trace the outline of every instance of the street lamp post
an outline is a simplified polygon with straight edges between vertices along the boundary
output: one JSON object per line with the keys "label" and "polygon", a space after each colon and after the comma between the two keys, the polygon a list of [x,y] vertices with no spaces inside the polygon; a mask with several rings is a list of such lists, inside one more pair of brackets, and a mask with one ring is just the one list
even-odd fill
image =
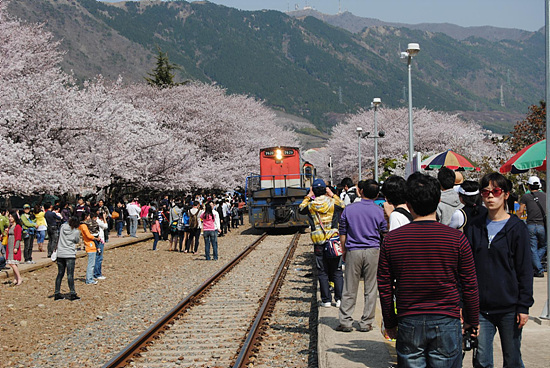
{"label": "street lamp post", "polygon": [[363,131],[362,127],[357,127],[356,130],[358,134],[358,181],[360,181],[362,180],[361,173],[361,145],[362,129]]}
{"label": "street lamp post", "polygon": [[412,163],[414,152],[413,124],[412,105],[412,87],[411,66],[412,58],[417,55],[420,50],[418,43],[409,43],[406,52],[401,52],[401,59],[407,59],[408,70],[408,74],[409,110],[409,156],[408,160]]}
{"label": "street lamp post", "polygon": [[382,103],[380,98],[374,98],[372,102],[372,104],[374,108],[374,139],[375,143],[374,148],[374,158],[375,162],[374,175],[374,179],[377,183],[378,181],[378,138],[379,136],[377,122],[377,110],[378,106]]}

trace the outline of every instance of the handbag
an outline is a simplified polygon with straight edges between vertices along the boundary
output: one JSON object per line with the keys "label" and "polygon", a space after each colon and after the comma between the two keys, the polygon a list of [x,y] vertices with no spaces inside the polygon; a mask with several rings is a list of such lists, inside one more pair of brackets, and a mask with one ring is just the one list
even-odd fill
{"label": "handbag", "polygon": [[328,240],[325,246],[325,255],[330,258],[340,257],[343,253],[343,252],[338,233],[330,238]]}
{"label": "handbag", "polygon": [[2,245],[7,246],[8,244],[8,235],[3,235],[2,240]]}
{"label": "handbag", "polygon": [[116,219],[119,218],[120,215],[119,214],[117,211],[113,211],[111,214],[112,219]]}
{"label": "handbag", "polygon": [[52,262],[55,262],[57,259],[57,250],[54,250],[51,255],[51,257],[50,257]]}
{"label": "handbag", "polygon": [[[325,244],[324,251],[325,256],[329,258],[335,258],[341,256],[343,253],[342,246],[339,238],[339,234],[337,232],[329,238]],[[326,232],[323,225],[320,217],[318,213],[316,212],[317,217],[321,228],[326,238]]]}

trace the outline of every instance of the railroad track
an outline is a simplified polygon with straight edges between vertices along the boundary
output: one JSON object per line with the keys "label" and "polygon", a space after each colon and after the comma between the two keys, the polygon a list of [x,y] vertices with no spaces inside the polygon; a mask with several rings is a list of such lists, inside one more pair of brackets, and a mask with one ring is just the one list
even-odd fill
{"label": "railroad track", "polygon": [[273,309],[279,289],[299,239],[299,232],[293,236],[268,237],[265,233],[219,271],[200,286],[117,355],[103,366],[104,368],[125,367],[164,367],[168,366],[189,367],[246,367],[253,363],[265,323]]}

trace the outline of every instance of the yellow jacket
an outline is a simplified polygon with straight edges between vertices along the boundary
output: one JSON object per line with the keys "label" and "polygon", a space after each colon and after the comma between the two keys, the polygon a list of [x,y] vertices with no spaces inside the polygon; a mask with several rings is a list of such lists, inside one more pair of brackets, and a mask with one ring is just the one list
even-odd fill
{"label": "yellow jacket", "polygon": [[47,224],[45,220],[45,213],[46,212],[42,211],[37,214],[35,214],[35,220],[37,229],[40,226],[47,226]]}
{"label": "yellow jacket", "polygon": [[[309,213],[313,220],[314,226],[311,232],[311,239],[314,244],[319,245],[326,243],[328,239],[338,234],[338,221],[341,212],[345,206],[344,202],[335,194],[332,198],[325,195],[320,196],[312,200],[307,196],[304,199],[299,208],[300,213],[304,214]],[[319,220],[324,225],[321,228]]]}

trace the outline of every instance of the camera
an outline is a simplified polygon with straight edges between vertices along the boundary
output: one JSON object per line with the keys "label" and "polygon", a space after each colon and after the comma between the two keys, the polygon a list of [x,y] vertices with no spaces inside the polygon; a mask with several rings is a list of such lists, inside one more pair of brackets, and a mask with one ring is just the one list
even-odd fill
{"label": "camera", "polygon": [[463,350],[464,352],[469,351],[473,351],[474,357],[477,355],[478,341],[476,334],[477,336],[477,329],[471,327],[465,330],[464,329],[463,340]]}

